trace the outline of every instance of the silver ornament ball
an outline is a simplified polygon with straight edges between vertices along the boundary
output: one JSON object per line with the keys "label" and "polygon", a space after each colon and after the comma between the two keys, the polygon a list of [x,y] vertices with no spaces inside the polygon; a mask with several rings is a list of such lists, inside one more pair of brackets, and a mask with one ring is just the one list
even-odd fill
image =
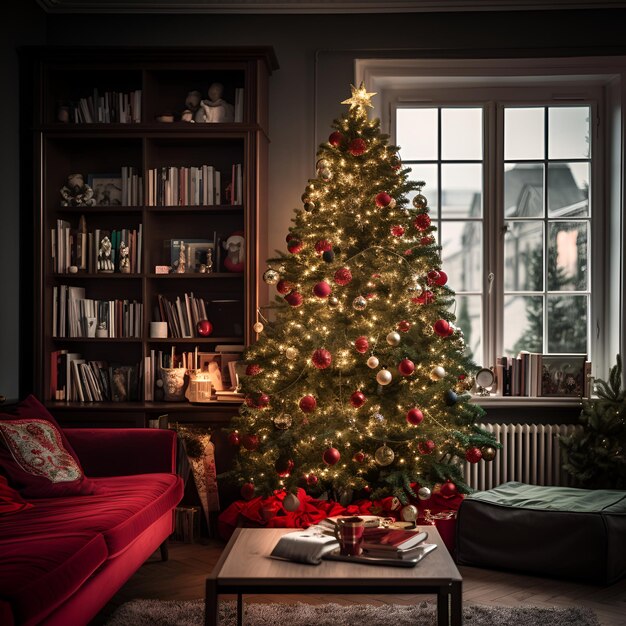
{"label": "silver ornament ball", "polygon": [[352,304],[354,309],[358,311],[361,311],[365,309],[367,305],[367,301],[364,297],[359,295],[354,299]]}
{"label": "silver ornament ball", "polygon": [[445,369],[441,366],[436,366],[431,370],[430,375],[431,380],[435,381],[439,381],[445,377],[446,373]]}
{"label": "silver ornament ball", "polygon": [[429,488],[425,487],[421,487],[418,491],[418,496],[420,500],[426,500],[430,498],[431,496],[431,491]]}
{"label": "silver ornament ball", "polygon": [[328,298],[327,302],[329,307],[334,308],[338,306],[339,305],[339,301],[337,297],[333,296],[332,296]]}
{"label": "silver ornament ball", "polygon": [[423,194],[419,193],[414,197],[412,202],[414,207],[419,210],[424,210],[427,206],[427,199]]}
{"label": "silver ornament ball", "polygon": [[400,512],[400,516],[403,521],[408,522],[415,522],[418,517],[418,508],[410,504],[403,507]]}
{"label": "silver ornament ball", "polygon": [[279,280],[280,276],[278,272],[271,268],[264,272],[263,277],[264,282],[269,285],[275,285]]}
{"label": "silver ornament ball", "polygon": [[273,418],[273,422],[275,427],[280,430],[286,430],[290,428],[292,424],[292,419],[291,415],[287,414],[281,414]]}

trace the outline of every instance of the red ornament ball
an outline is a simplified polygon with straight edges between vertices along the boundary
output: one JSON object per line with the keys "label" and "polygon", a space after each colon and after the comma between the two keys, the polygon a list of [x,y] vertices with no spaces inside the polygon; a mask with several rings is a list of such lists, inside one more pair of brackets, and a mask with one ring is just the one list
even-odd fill
{"label": "red ornament ball", "polygon": [[359,408],[365,404],[367,400],[365,395],[359,390],[352,393],[350,397],[350,401],[351,405],[355,408]]}
{"label": "red ornament ball", "polygon": [[435,298],[433,293],[427,289],[419,295],[418,297],[412,298],[412,302],[419,304],[428,304],[433,302]]}
{"label": "red ornament ball", "polygon": [[349,142],[348,149],[349,153],[353,156],[359,156],[365,153],[367,148],[367,144],[365,140],[361,138],[356,138]]}
{"label": "red ornament ball", "polygon": [[331,285],[325,281],[318,282],[313,288],[313,294],[319,298],[327,298],[331,294],[332,290]]}
{"label": "red ornament ball", "polygon": [[336,464],[340,459],[340,453],[337,449],[333,447],[329,447],[324,451],[323,455],[323,459],[325,463],[331,466]]}
{"label": "red ornament ball", "polygon": [[295,286],[292,282],[282,279],[276,284],[276,288],[279,294],[285,295],[291,292],[295,287]]}
{"label": "red ornament ball", "polygon": [[369,342],[365,336],[359,336],[354,343],[356,351],[362,354],[366,353],[369,348]]}
{"label": "red ornament ball", "polygon": [[254,497],[255,489],[255,484],[248,482],[243,484],[240,491],[241,495],[244,500],[250,500]]}
{"label": "red ornament ball", "polygon": [[440,279],[440,274],[438,270],[432,270],[428,272],[427,276],[427,280],[428,284],[432,285],[433,284],[438,284],[438,280]]}
{"label": "red ornament ball", "polygon": [[398,365],[398,369],[399,373],[403,376],[410,376],[414,372],[415,368],[415,364],[408,358],[403,358]]}
{"label": "red ornament ball", "polygon": [[342,145],[344,143],[345,139],[344,135],[341,132],[337,131],[333,131],[335,132],[331,133],[328,140],[330,144],[334,147],[338,147]]}
{"label": "red ornament ball", "polygon": [[199,320],[197,323],[197,332],[199,336],[204,337],[209,336],[213,330],[213,326],[210,321],[206,320]]}
{"label": "red ornament ball", "polygon": [[380,208],[384,208],[388,206],[392,201],[392,197],[386,192],[381,192],[376,195],[375,200],[376,206]]}
{"label": "red ornament ball", "polygon": [[294,466],[293,460],[286,458],[279,458],[275,463],[275,467],[276,471],[279,476],[284,478],[289,476],[293,470]]}
{"label": "red ornament ball", "polygon": [[431,224],[431,220],[428,214],[423,213],[416,216],[413,222],[415,228],[420,231],[424,231],[428,229]]}
{"label": "red ornament ball", "polygon": [[287,244],[288,251],[293,254],[298,254],[303,250],[304,246],[301,240],[293,238]]}
{"label": "red ornament ball", "polygon": [[409,331],[411,327],[411,323],[410,322],[406,320],[401,320],[397,325],[397,329],[402,332],[407,332]]}
{"label": "red ornament ball", "polygon": [[[293,233],[288,233],[285,238],[285,240],[288,244],[293,238],[294,240],[295,236]],[[304,197],[303,200],[304,202]]]}
{"label": "red ornament ball", "polygon": [[237,447],[241,445],[241,438],[238,432],[231,432],[228,436],[228,440],[231,446]]}
{"label": "red ornament ball", "polygon": [[270,400],[270,396],[264,393],[261,393],[258,397],[256,401],[256,404],[257,408],[265,408],[269,406]]}
{"label": "red ornament ball", "polygon": [[412,408],[407,412],[406,417],[407,422],[413,425],[418,425],[422,422],[424,418],[423,414],[421,410],[417,408]]}
{"label": "red ornament ball", "polygon": [[305,413],[311,413],[316,409],[317,403],[315,397],[311,395],[305,395],[300,399],[299,404],[299,408]]}
{"label": "red ornament ball", "polygon": [[302,305],[303,301],[303,297],[298,291],[293,291],[285,296],[285,300],[290,306],[294,307],[298,307]]}
{"label": "red ornament ball", "polygon": [[318,369],[326,369],[331,365],[332,361],[332,356],[330,352],[323,348],[321,348],[314,351],[312,355],[312,361],[314,365]]}
{"label": "red ornament ball", "polygon": [[391,234],[396,237],[401,237],[404,235],[405,231],[404,227],[400,225],[396,225],[391,227]]}
{"label": "red ornament ball", "polygon": [[426,235],[428,236],[421,237],[419,241],[420,241],[420,244],[425,246],[430,245],[435,243],[435,238],[431,235]]}
{"label": "red ornament ball", "polygon": [[243,447],[250,451],[254,451],[258,449],[259,445],[259,439],[257,435],[245,434],[241,439]]}
{"label": "red ornament ball", "polygon": [[457,486],[451,481],[449,480],[442,484],[440,490],[440,495],[446,498],[451,498],[457,494]]}
{"label": "red ornament ball", "polygon": [[433,328],[436,334],[442,337],[445,337],[449,335],[450,326],[448,322],[443,319],[439,319],[433,324]]}
{"label": "red ornament ball", "polygon": [[450,336],[453,335],[456,329],[456,328],[453,324],[449,324],[449,327],[448,332],[446,336]]}
{"label": "red ornament ball", "polygon": [[344,286],[350,283],[352,276],[351,272],[348,268],[342,267],[337,270],[334,275],[334,282],[339,285]]}
{"label": "red ornament ball", "polygon": [[431,440],[426,440],[418,443],[418,451],[423,455],[427,455],[432,453],[436,449],[436,444]]}
{"label": "red ornament ball", "polygon": [[362,463],[365,459],[365,455],[362,451],[358,451],[360,452],[355,453],[352,460],[358,463]]}
{"label": "red ornament ball", "polygon": [[446,284],[448,279],[448,278],[447,274],[442,270],[438,270],[439,275],[438,279],[435,281],[437,285],[442,286]]}
{"label": "red ornament ball", "polygon": [[248,364],[246,368],[245,374],[248,376],[254,376],[259,374],[262,370],[262,368],[257,364]]}
{"label": "red ornament ball", "polygon": [[478,463],[482,458],[482,451],[477,447],[472,447],[467,449],[465,455],[466,460],[471,463]]}
{"label": "red ornament ball", "polygon": [[316,485],[318,482],[318,477],[314,474],[308,474],[310,475],[306,476],[306,481],[307,485],[312,486]]}
{"label": "red ornament ball", "polygon": [[318,254],[322,254],[323,252],[332,250],[332,243],[327,240],[323,239],[318,241],[317,241],[315,245],[315,249]]}

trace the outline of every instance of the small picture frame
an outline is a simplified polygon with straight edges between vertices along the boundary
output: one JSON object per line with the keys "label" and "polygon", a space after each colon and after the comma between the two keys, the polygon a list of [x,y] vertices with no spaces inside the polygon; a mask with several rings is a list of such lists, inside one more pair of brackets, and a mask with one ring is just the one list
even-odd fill
{"label": "small picture frame", "polygon": [[118,206],[122,205],[122,179],[120,175],[115,173],[111,174],[89,174],[87,183],[92,189],[94,193],[94,198],[96,202],[96,206]]}
{"label": "small picture frame", "polygon": [[586,387],[585,382],[585,369],[586,355],[548,355],[544,354],[541,358],[541,397],[584,397]]}
{"label": "small picture frame", "polygon": [[203,242],[197,242],[190,240],[186,242],[187,248],[188,271],[197,273],[204,269],[203,273],[213,273],[214,251],[214,243],[205,241]]}

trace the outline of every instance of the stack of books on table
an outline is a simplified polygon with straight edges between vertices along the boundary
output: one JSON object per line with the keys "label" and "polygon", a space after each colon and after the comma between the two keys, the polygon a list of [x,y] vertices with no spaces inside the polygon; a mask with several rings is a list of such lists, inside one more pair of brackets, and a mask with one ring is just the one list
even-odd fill
{"label": "stack of books on table", "polygon": [[383,527],[379,528],[366,528],[364,532],[363,549],[363,555],[367,557],[388,559],[419,560],[435,548],[437,544],[430,544],[424,543],[428,536],[427,531],[413,530],[391,529]]}

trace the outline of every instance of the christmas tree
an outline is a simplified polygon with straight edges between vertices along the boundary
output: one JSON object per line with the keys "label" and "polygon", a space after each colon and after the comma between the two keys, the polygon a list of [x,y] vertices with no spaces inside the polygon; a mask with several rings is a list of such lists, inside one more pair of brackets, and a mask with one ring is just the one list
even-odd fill
{"label": "christmas tree", "polygon": [[[263,279],[278,291],[272,322],[262,316],[255,326],[259,340],[245,352],[246,374],[241,383],[246,398],[228,436],[231,444],[239,448],[233,472],[244,498],[303,487],[314,497],[324,492],[380,497],[394,494],[404,504],[412,497],[426,499],[437,484],[446,495],[469,492],[461,471],[466,461],[492,460],[496,445],[492,436],[475,425],[484,412],[469,401],[469,382],[476,366],[464,353],[464,341],[451,310],[454,292],[448,287],[422,187],[424,182],[410,182],[397,150],[380,131],[379,119],[368,119],[371,95],[362,86],[352,89],[348,112],[334,122],[334,131],[317,152],[317,177],[309,181],[286,238],[288,251],[269,261]],[[417,191],[411,206],[406,194]]]}
{"label": "christmas tree", "polygon": [[626,390],[622,390],[622,368],[621,357],[617,354],[617,362],[610,372],[608,382],[597,378],[594,383],[597,398],[584,400],[580,418],[582,429],[569,436],[560,438],[566,459],[563,467],[576,479],[580,486],[589,488],[626,489],[626,458],[623,453],[626,446]]}

